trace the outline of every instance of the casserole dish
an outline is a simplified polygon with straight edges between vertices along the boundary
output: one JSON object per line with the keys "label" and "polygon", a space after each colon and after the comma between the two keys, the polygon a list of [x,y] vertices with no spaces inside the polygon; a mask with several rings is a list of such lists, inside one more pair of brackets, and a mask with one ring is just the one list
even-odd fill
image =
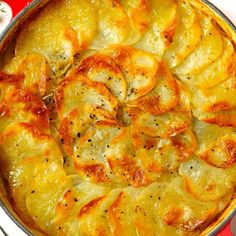
{"label": "casserole dish", "polygon": [[[206,1],[190,1],[192,5],[199,9],[208,15],[213,17],[227,35],[235,44],[236,40],[235,26],[217,9],[213,5]],[[23,21],[31,15],[46,3],[46,1],[33,1],[33,3],[29,5],[26,9],[17,16],[10,25],[0,37],[0,44],[1,54],[7,48],[9,43],[15,32]],[[232,200],[231,204],[219,218],[211,225],[202,232],[202,235],[213,235],[221,229],[235,212],[235,200]],[[17,216],[11,208],[11,206],[8,202],[8,198],[5,190],[4,189],[4,183],[2,183],[1,199],[1,203],[4,210],[13,218],[16,223],[20,225],[23,230],[28,234],[31,233],[25,228],[28,228]],[[42,233],[32,231],[32,233],[37,235]]]}

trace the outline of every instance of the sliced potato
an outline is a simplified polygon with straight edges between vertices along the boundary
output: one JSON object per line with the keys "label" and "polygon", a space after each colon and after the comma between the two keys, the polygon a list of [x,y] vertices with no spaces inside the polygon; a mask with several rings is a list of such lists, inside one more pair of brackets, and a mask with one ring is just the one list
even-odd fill
{"label": "sliced potato", "polygon": [[170,110],[175,107],[179,100],[179,95],[178,86],[175,80],[172,76],[167,66],[163,63],[161,63],[158,72],[156,76],[157,80],[157,82],[154,88],[151,92],[144,96],[132,102],[127,103],[128,108],[129,107],[134,107],[139,108],[145,111],[154,115],[157,115],[165,112]]}
{"label": "sliced potato", "polygon": [[72,186],[62,167],[56,163],[54,161],[40,173],[36,176],[30,184],[27,190],[26,197],[26,203],[28,211],[32,217],[39,227],[49,230],[53,225],[53,221],[56,216],[56,209],[57,205],[66,192],[70,191]]}
{"label": "sliced potato", "polygon": [[143,186],[149,183],[150,181],[142,166],[140,165],[139,161],[136,157],[136,149],[133,144],[131,135],[131,131],[130,127],[123,127],[120,131],[110,142],[107,147],[104,153],[108,161],[110,167],[112,171],[118,179],[123,181],[135,187]]}
{"label": "sliced potato", "polygon": [[0,103],[0,132],[2,132],[10,125],[17,122],[27,122],[34,126],[43,133],[49,134],[49,114],[47,108],[40,98],[36,96],[25,90],[17,89],[6,95],[4,99]]}
{"label": "sliced potato", "polygon": [[8,175],[8,179],[11,191],[12,197],[14,202],[14,206],[16,209],[20,214],[24,221],[28,223],[33,223],[33,221],[31,217],[28,212],[26,205],[26,193],[28,188],[30,184],[33,180],[43,169],[44,167],[49,165],[49,162],[44,159],[44,158],[40,156],[41,157],[30,157],[22,160],[17,163],[9,173]]}
{"label": "sliced potato", "polygon": [[18,37],[15,50],[17,56],[23,56],[27,54],[35,52],[42,54],[46,58],[49,63],[51,67],[53,76],[56,77],[64,73],[67,69],[73,62],[73,54],[74,56],[76,46],[74,44],[76,37],[75,32],[61,19],[42,12],[41,14],[37,15],[37,17],[33,19],[23,28]]}
{"label": "sliced potato", "polygon": [[223,38],[223,49],[221,54],[218,60],[215,61],[211,64],[205,69],[199,73],[192,75],[178,75],[181,80],[186,83],[190,83],[195,85],[200,88],[205,89],[211,88],[223,82],[233,75],[235,75],[236,70],[236,66],[235,59],[236,59],[235,52],[232,42],[228,39],[224,37]]}
{"label": "sliced potato", "polygon": [[170,46],[166,51],[164,55],[164,58],[170,68],[176,67],[178,65],[197,47],[201,40],[202,32],[201,27],[198,20],[198,17],[195,11],[190,5],[187,1],[180,1],[178,6],[177,9],[177,13],[179,17],[177,22],[176,31],[174,35],[173,40],[170,45]]}
{"label": "sliced potato", "polygon": [[179,88],[180,98],[179,102],[175,108],[165,113],[158,115],[153,115],[149,113],[146,113],[136,108],[132,108],[128,109],[128,112],[131,116],[132,120],[132,124],[135,128],[141,132],[152,137],[159,137],[164,138],[175,135],[183,131],[189,126],[191,122],[190,97],[188,92],[179,82]]}
{"label": "sliced potato", "polygon": [[235,157],[236,149],[236,135],[234,129],[226,127],[220,127],[217,125],[212,124],[208,124],[204,122],[196,121],[194,125],[194,128],[198,142],[198,147],[197,154],[203,159],[210,164],[217,167],[224,168],[228,168],[232,166],[236,161]]}
{"label": "sliced potato", "polygon": [[60,119],[62,119],[71,111],[76,108],[79,108],[83,104],[88,104],[101,107],[115,116],[117,108],[118,102],[103,83],[99,82],[92,81],[78,73],[75,70],[71,75],[62,80],[57,89],[55,96],[56,104]]}
{"label": "sliced potato", "polygon": [[92,43],[90,47],[92,49],[98,49],[100,50],[114,44],[120,44],[125,40],[129,33],[132,29],[130,23],[129,24],[129,19],[121,5],[119,1],[107,0],[97,0],[93,1],[97,15],[97,21],[98,27],[97,34]]}
{"label": "sliced potato", "polygon": [[49,16],[53,16],[61,19],[65,22],[75,31],[77,35],[77,40],[73,44],[79,48],[77,49],[85,49],[89,46],[92,41],[96,31],[96,21],[95,12],[91,2],[90,1],[82,0],[54,0],[49,3],[43,10],[43,14]]}
{"label": "sliced potato", "polygon": [[152,55],[146,52],[126,46],[114,46],[105,52],[110,55],[121,69],[127,82],[127,95],[125,101],[126,102],[134,101],[150,92],[156,85],[156,76],[159,65],[159,60]]}
{"label": "sliced potato", "polygon": [[164,192],[159,203],[156,207],[156,211],[157,215],[164,221],[166,225],[189,231],[195,230],[207,221],[212,219],[217,212],[218,208],[218,204],[215,202],[202,202],[192,197],[189,193],[185,191],[184,181],[182,177],[177,177],[166,187]]}
{"label": "sliced potato", "polygon": [[9,74],[14,74],[18,75],[22,74],[24,75],[24,79],[22,84],[22,88],[27,89],[28,89],[32,92],[41,96],[45,95],[46,92],[48,87],[48,81],[50,74],[50,69],[48,64],[46,60],[41,54],[36,53],[32,53],[24,56],[19,56],[15,57],[11,60],[9,64],[5,65],[3,69],[3,72]]}
{"label": "sliced potato", "polygon": [[214,201],[219,200],[224,197],[227,193],[232,191],[233,187],[230,179],[225,172],[225,171],[219,168],[213,167],[207,164],[200,159],[196,158],[183,163],[181,163],[179,171],[180,175],[184,178],[186,186],[187,191],[191,194],[197,199],[201,201]]}
{"label": "sliced potato", "polygon": [[140,190],[132,187],[128,187],[130,188],[123,189],[122,191],[117,197],[108,210],[108,220],[112,235],[120,236],[127,235],[132,236],[136,236],[138,235],[136,231],[135,227],[133,223],[133,214],[135,205],[133,204],[135,203],[134,199],[136,198],[137,194],[139,194]]}
{"label": "sliced potato", "polygon": [[74,165],[77,172],[82,179],[87,179],[93,182],[104,183],[108,185],[114,182],[118,184],[120,182],[113,174],[107,161],[107,156],[105,155],[105,151],[109,146],[110,142],[120,131],[121,127],[114,121],[100,121],[90,128],[82,138],[75,143],[74,154],[73,152],[74,160]]}
{"label": "sliced potato", "polygon": [[[219,31],[211,20],[205,16],[201,16],[204,18],[201,20],[203,32],[203,36],[202,40],[196,49],[181,62],[176,68],[172,69],[172,72],[176,74],[197,74],[203,71],[208,66],[219,58],[222,52],[223,48],[223,41],[221,35]],[[201,58],[200,60],[198,59]]]}
{"label": "sliced potato", "polygon": [[81,63],[77,69],[79,71],[85,76],[94,81],[101,82],[105,84],[112,93],[118,100],[120,102],[124,102],[126,96],[127,84],[125,79],[121,71],[114,61],[113,60],[113,59],[103,54],[98,53],[84,59]]}
{"label": "sliced potato", "polygon": [[86,132],[90,126],[94,124],[98,121],[114,121],[114,118],[109,113],[102,109],[102,108],[91,105],[86,104],[82,104],[79,108],[80,109],[76,108],[67,114],[67,116],[60,121],[59,131],[61,139],[62,139],[62,144],[64,145],[65,149],[69,155],[73,155],[73,148],[78,139],[80,139]]}
{"label": "sliced potato", "polygon": [[0,140],[1,158],[2,164],[4,167],[4,173],[7,175],[16,164],[25,159],[31,157],[40,157],[45,160],[53,160],[57,161],[62,166],[62,157],[61,152],[56,142],[49,136],[41,133],[34,127],[27,123],[15,123],[7,128],[1,135]]}
{"label": "sliced potato", "polygon": [[175,31],[177,19],[176,10],[177,5],[174,0],[168,0],[164,1],[160,0],[150,0],[151,18],[149,26],[141,39],[135,44],[135,48],[136,47],[149,52],[154,53],[161,57],[170,44],[173,38]]}
{"label": "sliced potato", "polygon": [[21,84],[23,83],[24,76],[22,75],[9,75],[2,72],[0,72],[0,101],[4,99],[5,96],[9,94],[13,91],[17,89],[21,88]]}
{"label": "sliced potato", "polygon": [[105,235],[107,236],[112,235],[111,230],[109,227],[107,217],[108,213],[107,213],[112,204],[117,198],[121,191],[120,189],[115,189],[99,200],[93,207],[90,201],[86,206],[84,206],[82,210],[79,212],[83,213],[79,215],[79,225],[80,231],[82,235],[86,235],[89,234],[95,236]]}
{"label": "sliced potato", "polygon": [[139,235],[144,236],[148,235],[151,236],[161,235],[159,236],[171,235],[175,236],[180,235],[185,235],[182,231],[173,227],[166,225],[162,220],[162,219],[157,216],[156,211],[156,207],[159,203],[161,199],[163,193],[165,189],[168,184],[160,182],[155,182],[144,189],[138,196],[135,202],[134,224]]}

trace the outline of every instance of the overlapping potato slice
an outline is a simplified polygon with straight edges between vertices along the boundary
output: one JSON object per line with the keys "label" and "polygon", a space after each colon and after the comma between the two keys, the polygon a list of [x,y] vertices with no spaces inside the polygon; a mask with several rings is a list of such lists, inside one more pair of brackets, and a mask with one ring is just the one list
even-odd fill
{"label": "overlapping potato slice", "polygon": [[225,171],[219,168],[214,167],[207,164],[203,161],[201,159],[195,158],[181,164],[179,170],[180,175],[184,178],[186,186],[187,191],[191,194],[197,199],[201,201],[214,201],[219,200],[225,196],[228,192],[232,192],[233,187],[231,181],[229,177],[225,172]]}
{"label": "overlapping potato slice", "polygon": [[28,211],[34,220],[40,228],[44,229],[49,231],[52,226],[53,228],[53,221],[56,216],[56,208],[58,203],[63,196],[66,192],[70,191],[71,187],[71,183],[65,173],[63,169],[60,165],[55,162],[53,162],[41,171],[32,181],[29,186],[27,190],[26,197],[26,203]]}
{"label": "overlapping potato slice", "polygon": [[81,138],[86,132],[90,126],[94,124],[98,121],[113,121],[114,117],[104,110],[102,108],[91,105],[85,104],[83,104],[79,106],[79,108],[74,109],[65,116],[65,118],[60,121],[59,130],[60,135],[62,142],[62,144],[64,144],[65,149],[69,155],[73,155],[73,148],[75,143],[79,141],[76,141]]}
{"label": "overlapping potato slice", "polygon": [[198,19],[198,17],[195,11],[190,5],[187,1],[180,1],[178,6],[177,9],[178,18],[177,22],[176,31],[174,35],[173,40],[170,45],[170,46],[166,51],[164,55],[164,58],[170,68],[176,67],[178,65],[197,47],[201,40],[202,31]]}
{"label": "overlapping potato slice", "polygon": [[223,38],[223,49],[221,55],[218,60],[215,61],[211,64],[205,69],[199,73],[191,75],[178,75],[181,80],[186,83],[190,83],[195,85],[203,89],[205,89],[213,87],[223,82],[229,78],[230,77],[235,75],[236,71],[236,67],[235,58],[236,60],[235,51],[232,42],[228,39],[224,37]]}
{"label": "overlapping potato slice", "polygon": [[92,205],[91,202],[84,206],[80,212],[79,219],[79,226],[81,234],[84,235],[88,234],[96,236],[103,235],[112,235],[111,230],[109,226],[107,217],[108,215],[108,210],[117,198],[121,191],[120,189],[115,189],[109,193],[105,196],[99,199],[99,200],[96,204]]}
{"label": "overlapping potato slice", "polygon": [[217,167],[224,168],[228,168],[232,166],[236,161],[235,157],[236,149],[236,137],[235,130],[231,128],[225,127],[221,127],[217,125],[213,124],[208,124],[204,122],[199,121],[195,121],[194,125],[194,129],[196,134],[196,136],[198,143],[198,147],[197,154],[203,159],[210,164]]}
{"label": "overlapping potato slice", "polygon": [[21,216],[25,222],[30,223],[32,224],[33,222],[28,212],[26,205],[26,193],[29,185],[35,176],[41,172],[43,167],[49,164],[48,160],[47,162],[43,157],[30,157],[25,159],[21,160],[15,165],[14,166],[10,172],[9,175],[8,179],[12,197],[14,202],[14,206],[17,211],[21,214]]}
{"label": "overlapping potato slice", "polygon": [[143,236],[147,235],[152,236],[161,235],[159,236],[170,235],[176,236],[179,235],[185,235],[182,231],[173,227],[167,225],[158,217],[156,213],[156,209],[161,199],[163,193],[168,184],[163,182],[155,182],[150,185],[144,189],[142,191],[136,199],[135,203],[134,224],[138,233],[138,235]]}
{"label": "overlapping potato slice", "polygon": [[81,63],[77,69],[80,72],[85,76],[94,81],[101,82],[105,84],[112,93],[118,100],[120,102],[124,102],[126,96],[127,84],[125,79],[121,71],[112,58],[109,57],[104,54],[98,53],[95,54],[84,59]]}
{"label": "overlapping potato slice", "polygon": [[4,99],[0,103],[0,132],[3,132],[10,124],[18,122],[28,122],[33,125],[37,128],[43,133],[49,133],[49,116],[47,108],[40,98],[25,90],[17,89],[10,93],[5,95]]}
{"label": "overlapping potato slice", "polygon": [[[83,182],[71,188],[70,197],[74,202],[73,207],[69,210],[69,214],[66,215],[66,217],[62,217],[65,212],[56,211],[56,217],[54,221],[56,235],[84,235],[84,225],[91,219],[87,217],[89,212],[92,211],[96,211],[98,205],[99,208],[101,202],[106,196],[110,190],[110,189],[94,184],[87,182]],[[92,223],[87,230],[93,230],[92,226],[96,222],[92,222]],[[94,216],[89,215],[91,218]],[[80,219],[83,218],[85,219]],[[81,226],[80,224],[81,221]],[[98,231],[99,233],[99,228]]]}
{"label": "overlapping potato slice", "polygon": [[141,132],[152,137],[159,137],[164,138],[175,135],[183,131],[189,126],[191,122],[190,97],[188,92],[184,86],[178,83],[180,97],[179,102],[175,108],[165,113],[158,115],[153,115],[149,113],[140,110],[136,108],[129,108],[128,111],[131,117],[134,128],[135,128]]}
{"label": "overlapping potato slice", "polygon": [[56,77],[64,73],[67,69],[73,62],[73,57],[76,48],[75,44],[76,40],[76,35],[74,31],[61,19],[54,16],[50,16],[50,14],[45,14],[43,12],[37,16],[37,18],[32,19],[22,30],[19,35],[17,41],[15,51],[17,56],[23,56],[27,54],[35,52],[42,54],[46,58],[49,63],[51,67],[53,76]]}
{"label": "overlapping potato slice", "polygon": [[107,156],[105,150],[110,148],[110,141],[120,133],[121,128],[116,121],[101,121],[96,123],[93,127],[86,132],[86,133],[76,144],[73,155],[74,157],[74,165],[77,172],[83,179],[87,179],[94,182],[107,183],[108,185],[113,182],[113,184],[119,184],[120,180],[115,177],[107,161]]}
{"label": "overlapping potato slice", "polygon": [[150,21],[149,26],[141,39],[137,43],[135,46],[146,51],[156,54],[161,57],[164,53],[166,49],[170,44],[171,40],[172,41],[176,26],[177,19],[176,10],[177,5],[174,0],[168,0],[164,1],[158,0],[150,0],[151,17]]}
{"label": "overlapping potato slice", "polygon": [[156,85],[156,76],[160,61],[155,57],[149,53],[131,47],[125,46],[115,46],[106,51],[106,53],[109,54],[120,68],[123,73],[125,78],[127,82],[127,94],[125,102],[129,102],[134,101],[150,92]]}
{"label": "overlapping potato slice", "polygon": [[120,1],[106,0],[94,0],[93,3],[95,7],[97,16],[97,23],[98,25],[97,34],[94,39],[90,47],[90,48],[94,49],[98,49],[100,50],[114,44],[120,44],[125,40],[129,33],[132,29],[130,24],[129,23],[129,19],[125,12],[120,3]]}
{"label": "overlapping potato slice", "polygon": [[40,157],[45,160],[54,160],[61,164],[62,164],[62,157],[61,152],[56,142],[49,136],[41,133],[33,126],[27,123],[16,123],[6,128],[6,130],[1,134],[0,141],[1,159],[4,173],[7,177],[13,167],[18,163],[23,160],[27,158],[34,157]]}
{"label": "overlapping potato slice", "polygon": [[[182,61],[176,68],[172,69],[172,72],[176,74],[197,74],[203,71],[209,65],[215,61],[219,58],[222,52],[223,48],[223,41],[220,32],[211,20],[205,16],[201,15],[202,19],[201,20],[201,25],[203,32],[203,37],[197,48]],[[200,60],[198,59],[201,58]]]}
{"label": "overlapping potato slice", "polygon": [[99,82],[92,81],[89,79],[74,71],[69,76],[64,78],[59,85],[56,92],[55,97],[56,104],[60,119],[62,119],[71,111],[75,108],[79,108],[83,104],[88,104],[101,107],[105,110],[109,112],[115,117],[117,109],[118,101],[113,96],[108,89],[103,83]]}
{"label": "overlapping potato slice", "polygon": [[24,78],[22,75],[9,75],[2,72],[0,72],[0,101],[8,94],[9,94],[13,91],[17,89],[21,88],[21,84]]}
{"label": "overlapping potato slice", "polygon": [[137,187],[142,186],[148,184],[150,180],[149,180],[147,175],[144,169],[140,164],[136,156],[136,149],[133,144],[132,140],[131,131],[130,127],[124,127],[110,142],[105,151],[104,154],[106,157],[112,172],[116,175],[117,179],[121,180],[132,185],[132,186]]}
{"label": "overlapping potato slice", "polygon": [[3,68],[3,72],[9,74],[24,75],[24,79],[22,82],[21,86],[22,88],[30,90],[32,93],[39,94],[42,96],[46,93],[48,86],[48,82],[50,74],[50,69],[48,64],[46,60],[41,54],[36,53],[32,53],[24,56],[19,56],[15,57]]}
{"label": "overlapping potato slice", "polygon": [[132,102],[125,104],[129,107],[135,107],[152,114],[157,115],[165,112],[175,107],[179,100],[179,95],[178,86],[175,80],[171,74],[167,66],[163,63],[161,63],[158,72],[156,76],[157,81],[155,86],[153,90],[151,92],[144,96]]}
{"label": "overlapping potato slice", "polygon": [[166,187],[156,208],[156,214],[164,221],[166,225],[189,231],[192,231],[197,229],[206,222],[212,219],[217,212],[218,208],[218,204],[215,202],[202,202],[196,199],[186,191],[183,178],[177,177]]}
{"label": "overlapping potato slice", "polygon": [[73,43],[78,46],[78,49],[85,49],[89,46],[92,41],[96,31],[96,21],[95,12],[91,2],[84,0],[54,0],[47,5],[43,10],[43,15],[49,15],[60,18],[65,22],[76,32],[77,36],[77,40]]}
{"label": "overlapping potato slice", "polygon": [[130,187],[122,190],[122,191],[117,197],[108,210],[108,219],[109,225],[113,236],[114,235],[120,236],[127,235],[134,236],[138,235],[136,231],[136,229],[133,223],[133,212],[135,211],[134,206],[135,208],[135,202],[134,200],[139,193],[141,189]]}
{"label": "overlapping potato slice", "polygon": [[160,175],[165,172],[168,171],[172,172],[178,169],[180,163],[184,161],[192,155],[196,149],[196,142],[195,138],[193,134],[190,130],[187,130],[171,138],[160,139],[156,139],[154,144],[154,140],[147,139],[146,137],[147,141],[143,146],[138,148],[136,154],[136,158],[143,168],[145,170],[148,172],[148,176],[151,181],[157,180]]}

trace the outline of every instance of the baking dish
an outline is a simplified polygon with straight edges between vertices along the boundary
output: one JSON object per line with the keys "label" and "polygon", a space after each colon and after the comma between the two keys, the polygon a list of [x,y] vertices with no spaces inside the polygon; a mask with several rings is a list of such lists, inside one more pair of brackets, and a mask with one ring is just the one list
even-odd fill
{"label": "baking dish", "polygon": [[[46,3],[47,1],[36,0],[27,6],[11,23],[0,36],[0,51],[2,54],[7,47],[10,41],[14,34],[17,30],[20,25],[31,15]],[[207,13],[215,19],[222,28],[228,35],[235,44],[236,42],[236,28],[225,15],[221,12],[213,5],[209,2],[204,0],[198,1],[191,0],[190,2],[196,7]],[[221,217],[204,231],[201,235],[215,235],[229,220],[232,216],[236,210],[236,201],[234,200]],[[36,233],[35,231],[31,233],[23,223],[18,218],[12,209],[10,205],[7,200],[6,192],[4,191],[3,182],[1,185],[1,206],[4,210],[9,216],[23,231],[29,235]],[[38,231],[36,235],[40,234]]]}

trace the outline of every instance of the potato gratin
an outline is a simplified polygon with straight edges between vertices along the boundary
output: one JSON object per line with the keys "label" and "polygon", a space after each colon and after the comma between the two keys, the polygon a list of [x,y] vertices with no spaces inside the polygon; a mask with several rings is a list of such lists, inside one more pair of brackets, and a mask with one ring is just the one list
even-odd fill
{"label": "potato gratin", "polygon": [[9,198],[15,211],[26,224],[47,235],[90,236],[155,236],[198,235],[210,224],[218,218],[233,199],[236,179],[236,55],[233,42],[211,17],[199,10],[186,0],[53,0],[24,25],[4,57],[0,77],[0,155],[1,171],[7,186]]}

